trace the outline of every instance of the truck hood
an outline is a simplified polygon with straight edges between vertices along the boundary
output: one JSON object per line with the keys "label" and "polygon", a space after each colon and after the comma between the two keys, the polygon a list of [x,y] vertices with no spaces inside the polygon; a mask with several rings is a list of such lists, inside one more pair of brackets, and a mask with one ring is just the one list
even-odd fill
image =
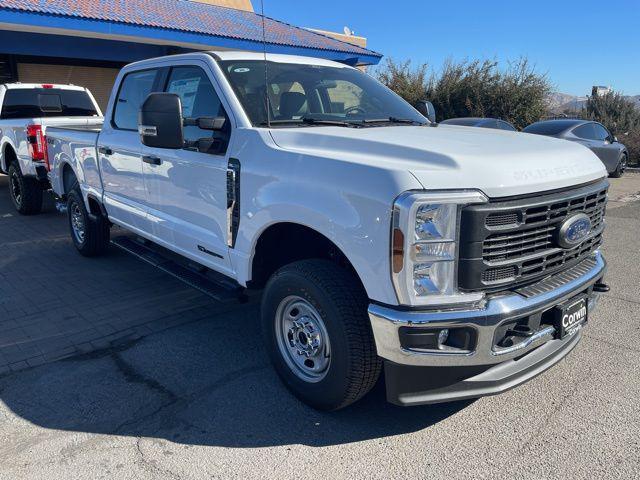
{"label": "truck hood", "polygon": [[434,127],[402,126],[360,128],[328,127],[311,127],[271,129],[271,135],[277,145],[283,149],[309,155],[360,163],[391,170],[397,169],[411,172],[425,189],[479,189],[492,198],[526,194],[564,188],[592,181],[606,176],[606,171],[601,161],[587,148],[576,143],[537,135],[479,128],[439,125]]}

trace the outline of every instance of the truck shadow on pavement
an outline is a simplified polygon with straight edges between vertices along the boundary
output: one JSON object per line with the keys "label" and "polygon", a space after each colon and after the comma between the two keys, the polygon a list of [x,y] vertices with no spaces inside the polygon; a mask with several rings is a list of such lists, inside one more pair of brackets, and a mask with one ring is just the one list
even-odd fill
{"label": "truck shadow on pavement", "polygon": [[422,430],[458,412],[471,402],[464,402],[420,407],[402,408],[386,403],[382,382],[364,399],[342,411],[331,413],[317,412],[298,401],[283,387],[267,360],[258,331],[258,307],[253,303],[211,318],[179,326],[150,336],[134,343],[42,366],[0,378],[0,399],[10,410],[6,415],[16,415],[38,427],[66,431],[165,439],[179,444],[222,446],[236,448],[301,444],[311,446],[325,446],[386,437]]}
{"label": "truck shadow on pavement", "polygon": [[[26,361],[48,362],[47,351],[55,353],[54,344],[80,350],[84,345],[101,350],[20,371],[0,375],[0,429],[16,442],[38,434],[29,429],[42,428],[71,434],[77,432],[162,439],[186,445],[206,445],[242,448],[298,444],[313,446],[325,446],[386,437],[422,430],[460,411],[471,402],[408,408],[396,407],[386,402],[383,381],[364,399],[341,412],[320,413],[299,402],[283,386],[268,361],[260,333],[257,302],[223,307],[195,290],[128,255],[113,250],[105,259],[86,259],[76,254],[69,239],[66,220],[49,201],[42,216],[20,217],[13,212],[6,190],[6,177],[0,176],[0,247],[5,251],[0,263],[0,344],[10,344],[9,332],[22,332],[16,344],[0,348],[0,359],[7,365],[22,359],[9,357],[26,352],[25,345],[35,349]],[[97,347],[93,339],[116,330],[123,332],[151,325],[139,340],[117,340],[111,348]]]}

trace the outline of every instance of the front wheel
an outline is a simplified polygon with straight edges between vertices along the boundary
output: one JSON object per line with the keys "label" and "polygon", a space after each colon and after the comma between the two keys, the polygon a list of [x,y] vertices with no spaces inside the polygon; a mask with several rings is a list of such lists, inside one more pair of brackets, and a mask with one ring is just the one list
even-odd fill
{"label": "front wheel", "polygon": [[623,154],[620,159],[616,168],[610,175],[613,178],[618,178],[622,177],[626,169],[628,160],[627,159],[627,155]]}
{"label": "front wheel", "polygon": [[110,229],[108,221],[101,215],[92,219],[86,209],[82,196],[78,190],[73,190],[68,194],[67,203],[67,208],[70,231],[73,242],[77,250],[84,256],[90,257],[102,255],[108,248],[110,237]]}
{"label": "front wheel", "polygon": [[331,262],[323,260],[304,260],[283,267],[272,276],[265,289],[262,303],[261,318],[267,349],[276,370],[282,380],[292,393],[309,405],[320,410],[335,410],[345,407],[363,397],[377,382],[381,368],[381,361],[377,355],[367,311],[368,301],[358,279],[344,269]]}
{"label": "front wheel", "polygon": [[33,215],[41,212],[43,199],[43,192],[42,187],[35,178],[27,177],[23,176],[19,166],[16,162],[12,162],[8,170],[10,195],[13,205],[18,212],[23,215]]}

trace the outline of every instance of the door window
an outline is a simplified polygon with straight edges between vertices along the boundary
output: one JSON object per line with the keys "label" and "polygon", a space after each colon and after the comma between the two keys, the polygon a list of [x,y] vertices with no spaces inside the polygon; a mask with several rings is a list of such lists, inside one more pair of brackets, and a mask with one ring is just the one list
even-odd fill
{"label": "door window", "polygon": [[223,106],[208,76],[202,68],[193,66],[172,68],[167,85],[166,92],[179,95],[181,99],[184,118],[217,117],[222,117],[226,118],[224,130],[215,132],[203,130],[196,126],[187,126],[184,130],[186,148],[216,154],[224,154],[227,147],[230,131],[230,123]]}
{"label": "door window", "polygon": [[610,136],[610,135],[607,129],[605,129],[602,125],[598,124],[593,124],[594,131],[595,135],[595,138],[598,140],[603,141],[607,140]]}
{"label": "door window", "polygon": [[574,135],[580,138],[588,140],[595,140],[596,138],[594,128],[594,124],[589,123],[580,126],[573,130]]}
{"label": "door window", "polygon": [[115,127],[119,129],[137,131],[139,110],[150,93],[152,93],[156,77],[157,69],[130,73],[124,77],[115,103],[113,121]]}

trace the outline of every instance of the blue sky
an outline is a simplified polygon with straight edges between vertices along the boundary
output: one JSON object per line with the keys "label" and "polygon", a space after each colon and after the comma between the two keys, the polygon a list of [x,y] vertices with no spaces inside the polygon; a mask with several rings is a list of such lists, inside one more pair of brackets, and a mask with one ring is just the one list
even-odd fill
{"label": "blue sky", "polygon": [[[546,73],[559,92],[577,95],[590,94],[592,85],[610,85],[626,94],[640,95],[640,0],[565,0],[525,2],[512,1],[399,0],[395,1],[333,0],[264,0],[265,15],[300,26],[341,31],[346,24],[359,35],[368,37],[370,48],[398,60],[410,59],[415,63],[427,63],[437,68],[449,57],[455,59],[495,58],[501,61],[526,56],[535,64],[538,71]],[[255,11],[260,12],[260,0],[253,0]]]}

